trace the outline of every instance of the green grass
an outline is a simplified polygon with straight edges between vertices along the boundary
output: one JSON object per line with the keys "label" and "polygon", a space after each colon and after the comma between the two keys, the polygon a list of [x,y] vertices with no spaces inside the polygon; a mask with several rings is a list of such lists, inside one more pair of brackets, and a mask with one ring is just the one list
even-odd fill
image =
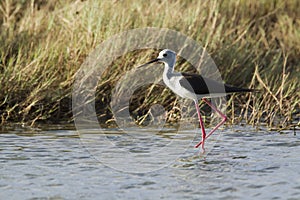
{"label": "green grass", "polygon": [[[202,44],[207,50],[216,63],[222,75],[224,81],[233,85],[260,89],[263,92],[250,95],[234,95],[228,101],[227,113],[233,124],[243,120],[250,124],[265,124],[269,127],[286,127],[299,123],[300,94],[299,89],[300,66],[299,62],[300,52],[300,15],[299,10],[300,2],[296,0],[284,1],[255,0],[201,1],[194,0],[186,1],[181,0],[143,1],[126,0],[122,1],[73,1],[3,0],[0,4],[0,109],[1,123],[20,122],[31,124],[38,122],[55,123],[63,121],[72,121],[72,107],[71,97],[74,75],[90,52],[102,42],[114,35],[126,30],[143,27],[163,27],[178,31],[192,38]],[[113,64],[111,71],[106,73],[98,87],[96,105],[101,123],[109,123],[113,118],[109,106],[111,91],[117,81],[124,72],[134,67],[135,63],[141,63],[158,53],[153,51],[132,52],[122,57]],[[154,103],[159,103],[165,106],[168,112],[168,121],[176,121],[180,116],[180,109],[178,105],[178,98],[168,90],[161,87],[151,86],[137,93],[143,97],[133,96],[133,103],[130,108],[134,117],[141,122],[147,115],[147,109]]]}

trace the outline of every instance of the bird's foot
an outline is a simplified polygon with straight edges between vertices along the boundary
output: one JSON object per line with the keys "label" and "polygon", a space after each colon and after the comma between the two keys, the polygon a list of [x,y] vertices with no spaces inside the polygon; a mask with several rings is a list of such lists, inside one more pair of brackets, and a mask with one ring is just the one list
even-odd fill
{"label": "bird's foot", "polygon": [[197,148],[201,145],[203,152],[205,152],[204,144],[204,140],[201,140],[201,141],[193,147]]}
{"label": "bird's foot", "polygon": [[202,141],[199,142],[199,143],[194,146],[194,148],[198,148],[202,143]]}

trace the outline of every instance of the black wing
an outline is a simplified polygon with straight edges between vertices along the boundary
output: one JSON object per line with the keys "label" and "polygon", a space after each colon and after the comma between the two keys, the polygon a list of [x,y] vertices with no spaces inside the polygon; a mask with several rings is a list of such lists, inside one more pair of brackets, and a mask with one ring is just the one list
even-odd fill
{"label": "black wing", "polygon": [[198,95],[211,94],[209,93],[222,94],[226,93],[245,92],[249,92],[253,91],[252,89],[240,88],[221,83],[209,78],[207,78],[197,74],[192,74],[182,73],[183,77],[180,81],[180,85],[191,92],[192,92]]}

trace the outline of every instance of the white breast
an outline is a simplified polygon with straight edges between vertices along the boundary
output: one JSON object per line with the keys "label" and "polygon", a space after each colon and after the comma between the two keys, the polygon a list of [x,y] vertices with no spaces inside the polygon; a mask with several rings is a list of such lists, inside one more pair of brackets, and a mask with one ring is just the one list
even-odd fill
{"label": "white breast", "polygon": [[182,77],[181,73],[169,73],[171,74],[164,73],[163,76],[163,80],[166,85],[176,94],[184,98],[188,98],[193,100],[198,98],[197,97],[194,93],[193,93],[189,91],[180,85],[180,82],[179,82]]}

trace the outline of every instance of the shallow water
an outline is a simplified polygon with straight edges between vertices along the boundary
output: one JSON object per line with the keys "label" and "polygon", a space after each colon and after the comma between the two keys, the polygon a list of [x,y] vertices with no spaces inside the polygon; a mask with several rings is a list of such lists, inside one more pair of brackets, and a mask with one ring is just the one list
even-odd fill
{"label": "shallow water", "polygon": [[195,130],[185,130],[165,129],[161,131],[149,129],[130,129],[121,131],[116,129],[107,129],[101,133],[96,130],[81,131],[80,138],[76,130],[33,130],[15,129],[3,131],[0,135],[0,199],[160,199],[277,199],[300,199],[300,132],[286,131],[285,133],[269,132],[263,130],[257,131],[250,127],[232,127],[218,132],[215,137],[206,142],[206,154],[201,154],[201,149],[194,149],[193,145],[200,139]]}

